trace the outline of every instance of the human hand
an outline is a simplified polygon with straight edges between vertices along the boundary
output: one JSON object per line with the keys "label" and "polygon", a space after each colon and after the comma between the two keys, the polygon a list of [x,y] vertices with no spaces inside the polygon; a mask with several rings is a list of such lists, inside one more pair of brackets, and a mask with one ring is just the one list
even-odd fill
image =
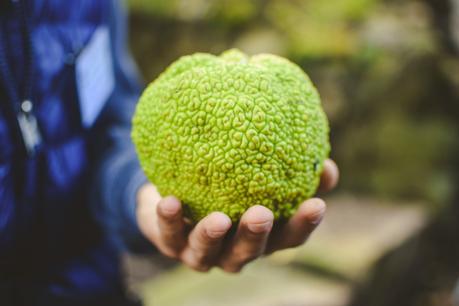
{"label": "human hand", "polygon": [[[260,205],[256,205],[248,209],[242,216],[235,234],[229,239],[225,239],[232,224],[228,216],[220,212],[213,212],[204,218],[190,229],[184,220],[180,201],[172,196],[161,198],[153,184],[146,184],[138,191],[137,218],[139,227],[144,236],[148,239],[166,256],[179,260],[191,268],[198,271],[207,271],[212,267],[217,266],[228,272],[238,272],[249,262],[265,254],[269,254],[275,251],[298,246],[304,243],[323,218],[326,206],[322,199],[314,198],[307,200],[300,205],[296,213],[285,224],[275,224],[272,212],[267,208]],[[334,188],[338,182],[339,172],[335,163],[330,159],[325,161],[319,191],[328,191]]]}

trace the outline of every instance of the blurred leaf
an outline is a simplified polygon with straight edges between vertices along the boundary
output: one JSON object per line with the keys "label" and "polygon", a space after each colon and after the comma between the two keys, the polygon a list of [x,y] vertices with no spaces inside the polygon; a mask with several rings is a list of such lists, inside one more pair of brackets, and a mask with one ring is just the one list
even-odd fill
{"label": "blurred leaf", "polygon": [[179,0],[128,0],[128,4],[131,11],[136,12],[140,12],[144,14],[150,14],[153,16],[173,16],[176,11],[178,4]]}

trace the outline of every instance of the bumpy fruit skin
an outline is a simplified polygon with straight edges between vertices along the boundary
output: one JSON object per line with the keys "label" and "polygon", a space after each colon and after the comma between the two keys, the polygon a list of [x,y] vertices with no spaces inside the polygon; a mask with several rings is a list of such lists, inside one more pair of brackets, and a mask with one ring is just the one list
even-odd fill
{"label": "bumpy fruit skin", "polygon": [[219,56],[200,53],[180,58],[147,87],[139,101],[133,121],[132,137],[142,166],[147,176],[157,187],[162,196],[173,195],[181,199],[187,215],[196,222],[215,210],[226,213],[234,222],[251,206],[261,204],[271,209],[277,219],[290,217],[300,203],[314,194],[318,186],[323,164],[330,150],[328,135],[329,130],[326,116],[322,109],[319,95],[308,77],[298,66],[283,58],[265,53],[250,57],[233,48]]}

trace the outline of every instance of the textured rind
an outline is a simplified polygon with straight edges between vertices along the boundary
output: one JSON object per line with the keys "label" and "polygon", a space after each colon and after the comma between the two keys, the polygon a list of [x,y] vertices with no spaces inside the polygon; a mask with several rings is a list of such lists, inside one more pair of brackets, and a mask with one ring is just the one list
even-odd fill
{"label": "textured rind", "polygon": [[322,109],[319,95],[308,77],[298,66],[283,58],[268,53],[250,57],[235,49],[224,52],[220,57],[202,53],[181,57],[147,87],[140,99],[133,120],[132,137],[142,166],[147,176],[157,187],[162,196],[173,195],[179,198],[185,206],[186,213],[193,221],[198,221],[213,211],[225,212],[234,222],[251,206],[261,204],[272,210],[276,219],[290,217],[300,203],[315,194],[324,162],[330,150],[328,135],[329,130],[326,116]]}

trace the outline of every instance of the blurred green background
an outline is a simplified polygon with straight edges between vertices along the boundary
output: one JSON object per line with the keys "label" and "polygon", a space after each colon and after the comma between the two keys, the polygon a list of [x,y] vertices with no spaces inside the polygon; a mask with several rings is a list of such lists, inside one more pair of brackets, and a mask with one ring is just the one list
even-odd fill
{"label": "blurred green background", "polygon": [[[458,190],[459,104],[459,58],[449,37],[455,35],[447,25],[454,23],[447,5],[458,1],[366,0],[129,0],[131,49],[145,80],[150,82],[173,61],[180,56],[196,52],[209,52],[217,54],[234,46],[250,54],[266,52],[284,56],[299,64],[310,76],[318,88],[331,124],[332,157],[340,166],[341,178],[338,189],[324,198],[329,202],[329,213],[323,225],[305,247],[280,253],[254,264],[239,276],[228,276],[215,270],[208,275],[191,272],[162,259],[127,258],[128,278],[134,290],[146,297],[147,305],[378,305],[396,306],[419,305],[453,306],[451,291],[458,276],[456,250],[451,245],[451,239],[459,244],[455,226],[457,220],[452,218]],[[419,275],[401,267],[425,267],[426,273]]]}

